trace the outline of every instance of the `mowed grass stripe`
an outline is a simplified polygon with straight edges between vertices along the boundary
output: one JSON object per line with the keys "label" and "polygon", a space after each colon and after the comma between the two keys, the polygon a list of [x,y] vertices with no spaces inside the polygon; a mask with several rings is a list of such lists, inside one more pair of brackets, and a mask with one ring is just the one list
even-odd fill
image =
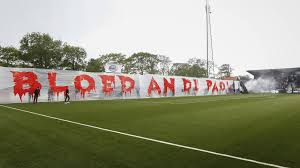
{"label": "mowed grass stripe", "polygon": [[[256,97],[268,96],[273,97],[273,95],[239,95],[237,96],[195,97],[190,97],[158,99],[146,99],[140,101],[156,101],[160,102],[167,101],[195,101],[218,100],[223,99],[226,101],[207,102],[203,102],[192,104],[180,104],[176,105],[164,104],[151,104],[141,103],[135,100],[92,101],[84,102],[73,102],[67,106],[62,103],[41,103],[36,105],[26,104],[15,104],[11,106],[61,118],[120,131],[131,133],[145,137],[149,137],[165,141],[171,141],[176,143],[220,152],[268,162],[291,167],[299,167],[300,136],[299,131],[299,107],[298,103],[300,99],[299,95],[276,95],[275,98],[253,98]],[[180,155],[181,160],[177,162],[178,166],[170,166],[173,167],[187,167],[182,166],[184,162],[192,167],[246,167],[238,164],[230,164],[222,162],[220,157],[216,157],[215,164],[206,164],[206,161],[199,157],[200,153],[188,156]],[[149,151],[147,156],[154,158],[161,157],[151,155]],[[238,100],[226,100],[232,98],[245,98]],[[191,157],[195,159],[198,164],[190,160]],[[128,152],[128,157],[136,154]],[[93,137],[99,136],[99,133],[95,133]],[[167,166],[162,161],[161,165]],[[160,152],[159,148],[156,152]],[[41,125],[37,123],[34,125]]]}
{"label": "mowed grass stripe", "polygon": [[[256,160],[263,160],[282,165],[287,165],[296,168],[299,163],[298,155],[300,150],[298,141],[299,137],[297,124],[299,120],[298,114],[299,110],[298,106],[299,96],[287,95],[279,95],[274,99],[247,99],[201,103],[189,105],[183,105],[155,104],[130,103],[131,100],[127,101],[102,101],[80,102],[74,102],[70,105],[65,105],[61,103],[56,103],[52,104],[46,103],[35,105],[22,104],[14,105],[16,107],[41,112],[49,115],[102,127],[110,128],[124,132],[128,132],[143,136],[166,141],[172,140],[178,144],[185,144],[187,145],[233,155],[237,155]],[[206,98],[211,99],[243,97],[243,96],[232,96],[208,97]],[[178,98],[178,100],[192,99],[188,97],[184,98]],[[167,99],[154,99],[157,101],[169,100]],[[206,97],[199,97],[202,101]]]}
{"label": "mowed grass stripe", "polygon": [[220,156],[238,160],[249,162],[256,164],[261,165],[278,168],[287,168],[287,167],[260,161],[240,157],[212,151],[207,150],[178,144],[170,142],[163,141],[155,139],[145,137],[127,133],[122,132],[109,129],[105,128],[98,127],[91,125],[85,124],[78,122],[67,120],[59,118],[41,114],[26,110],[24,110],[8,106],[2,105],[0,105],[2,107],[15,110],[17,111],[21,111],[27,113],[39,116],[69,123],[81,126],[95,129],[103,131],[112,133],[126,136],[130,137],[144,140],[162,144],[168,145],[172,146],[196,151],[210,154]]}
{"label": "mowed grass stripe", "polygon": [[[225,101],[235,100],[248,99],[258,99],[256,100],[265,99],[269,99],[276,98],[276,96],[267,95],[264,95],[260,96],[242,96],[244,97],[237,96],[233,96],[230,98],[224,98],[224,96],[218,99],[210,99],[206,98],[209,100],[199,100],[199,98],[189,99],[183,99],[175,100],[177,99],[166,101],[167,100],[157,101],[150,101],[155,99],[147,100],[149,101],[141,100],[135,100],[137,102],[143,103],[164,104],[174,104],[172,105],[181,104],[187,104],[204,103],[210,102]],[[131,102],[135,102],[132,99]]]}
{"label": "mowed grass stripe", "polygon": [[89,168],[99,167],[104,168],[140,168],[167,167],[178,168],[187,167],[185,168],[204,167],[220,167],[220,165],[226,165],[229,167],[240,167],[251,168],[266,167],[247,162],[211,155],[190,150],[186,150],[181,148],[175,148],[164,144],[154,143],[116,134],[112,134],[107,132],[100,132],[98,130],[58,121],[49,120],[48,118],[42,118],[13,110],[0,108],[0,134],[6,136],[1,136],[0,151],[0,167],[11,168],[21,167],[24,168],[33,168],[48,167],[65,168],[69,167],[76,168],[80,168],[84,167]]}

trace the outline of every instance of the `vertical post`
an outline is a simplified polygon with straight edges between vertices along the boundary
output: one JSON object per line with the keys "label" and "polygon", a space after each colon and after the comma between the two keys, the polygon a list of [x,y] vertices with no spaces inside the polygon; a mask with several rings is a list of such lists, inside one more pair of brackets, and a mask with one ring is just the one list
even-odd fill
{"label": "vertical post", "polygon": [[209,9],[208,0],[206,0],[206,7],[205,5],[206,13],[206,31],[207,39],[206,37],[207,42],[207,46],[206,50],[207,48],[207,54],[206,52],[207,56],[207,79],[209,76],[209,25],[208,23],[209,19],[208,21],[209,17],[208,19],[209,15]]}

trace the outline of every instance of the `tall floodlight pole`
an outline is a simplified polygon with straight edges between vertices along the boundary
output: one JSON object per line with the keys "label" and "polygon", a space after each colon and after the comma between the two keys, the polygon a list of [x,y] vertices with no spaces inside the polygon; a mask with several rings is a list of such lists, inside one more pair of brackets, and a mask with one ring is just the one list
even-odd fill
{"label": "tall floodlight pole", "polygon": [[209,15],[209,7],[208,0],[206,0],[206,4],[205,8],[206,12],[206,33],[207,37],[206,38],[207,42],[207,46],[206,50],[207,48],[207,54],[206,52],[207,56],[207,77],[209,77],[209,38],[208,40],[209,36],[209,32],[208,34],[209,29],[209,25],[208,23],[209,17],[208,19]]}
{"label": "tall floodlight pole", "polygon": [[[211,23],[210,16],[211,12],[210,7],[208,0],[206,0],[206,7],[205,5],[206,13],[206,25],[207,41],[207,77],[210,77],[212,75],[214,78],[214,61],[213,44],[212,40]],[[209,55],[211,51],[211,61]],[[212,64],[211,66],[209,65],[210,63]]]}

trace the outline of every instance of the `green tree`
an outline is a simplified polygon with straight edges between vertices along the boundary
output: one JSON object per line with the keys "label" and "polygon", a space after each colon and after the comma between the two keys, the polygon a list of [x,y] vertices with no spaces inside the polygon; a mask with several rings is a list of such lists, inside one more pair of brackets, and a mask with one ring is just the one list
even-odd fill
{"label": "green tree", "polygon": [[159,62],[158,67],[159,65],[159,70],[160,74],[164,75],[168,75],[170,70],[171,61],[169,57],[162,55],[158,55]]}
{"label": "green tree", "polygon": [[160,62],[158,56],[150,53],[142,52],[138,52],[140,53],[136,53],[129,57],[126,62],[125,69],[127,73],[140,74],[142,75],[146,73],[151,74],[155,74],[159,72],[158,69],[158,63]]}
{"label": "green tree", "polygon": [[21,54],[19,50],[14,47],[10,46],[8,47],[0,47],[0,62],[2,66],[13,67],[18,66],[20,63],[20,58]]}
{"label": "green tree", "polygon": [[207,75],[207,69],[206,67],[207,61],[203,59],[193,58],[192,58],[188,60],[188,64],[190,65],[189,71],[189,75],[193,77],[206,77]]}
{"label": "green tree", "polygon": [[189,69],[189,76],[194,77],[198,77],[198,78],[202,77],[206,77],[207,76],[206,73],[206,69],[197,65],[198,64],[193,64],[195,65],[191,65]]}
{"label": "green tree", "polygon": [[171,75],[178,76],[188,76],[186,77],[190,76],[190,71],[189,73],[191,66],[189,64],[185,63],[174,63],[171,68],[170,73]]}
{"label": "green tree", "polygon": [[171,74],[177,76],[197,77],[206,77],[206,67],[205,69],[206,64],[206,60],[204,60],[196,58],[190,58],[187,63],[177,63],[173,64],[172,68],[171,69]]}
{"label": "green tree", "polygon": [[57,68],[61,63],[63,55],[62,42],[58,40],[54,40],[50,35],[42,33],[28,33],[21,39],[20,44],[20,49],[22,56],[22,60],[23,60],[28,63],[30,63],[33,67],[38,68],[44,68],[48,69],[53,68]]}
{"label": "green tree", "polygon": [[103,72],[104,70],[102,63],[100,63],[99,59],[92,59],[94,58],[91,59],[88,61],[86,71],[89,72]]}
{"label": "green tree", "polygon": [[100,55],[100,58],[99,58],[101,62],[105,65],[106,63],[113,62],[120,64],[124,64],[126,59],[126,55],[119,53],[108,53],[110,54]]}
{"label": "green tree", "polygon": [[218,75],[220,78],[229,77],[233,74],[232,73],[233,70],[230,64],[224,64],[220,66],[219,69]]}
{"label": "green tree", "polygon": [[61,66],[69,70],[84,70],[86,65],[85,59],[86,59],[87,54],[85,50],[83,48],[69,45],[66,42],[63,46],[63,59],[62,64]]}
{"label": "green tree", "polygon": [[206,64],[207,64],[206,60],[197,58],[191,58],[188,60],[188,64],[191,65],[198,65],[199,67],[206,68]]}
{"label": "green tree", "polygon": [[92,72],[104,72],[105,70],[105,64],[109,63],[110,62],[114,62],[118,64],[125,64],[126,62],[126,56],[120,53],[109,53],[111,54],[100,55],[100,57],[96,59],[90,59],[87,65],[87,71]]}

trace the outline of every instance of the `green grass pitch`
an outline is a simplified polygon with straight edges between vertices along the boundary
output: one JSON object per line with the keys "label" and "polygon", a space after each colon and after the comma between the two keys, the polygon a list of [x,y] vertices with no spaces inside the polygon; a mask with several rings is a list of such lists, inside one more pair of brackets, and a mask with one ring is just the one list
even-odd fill
{"label": "green grass pitch", "polygon": [[[77,102],[72,102],[66,105],[62,103],[18,104],[6,105],[12,107],[76,122],[159,140],[254,160],[289,167],[300,167],[300,95],[248,95],[205,97],[191,97],[135,100],[112,100]],[[245,168],[269,167],[258,164],[168,145],[95,129],[87,127],[2,107],[0,107],[0,168],[112,168],[207,168],[211,167],[222,168]]]}

